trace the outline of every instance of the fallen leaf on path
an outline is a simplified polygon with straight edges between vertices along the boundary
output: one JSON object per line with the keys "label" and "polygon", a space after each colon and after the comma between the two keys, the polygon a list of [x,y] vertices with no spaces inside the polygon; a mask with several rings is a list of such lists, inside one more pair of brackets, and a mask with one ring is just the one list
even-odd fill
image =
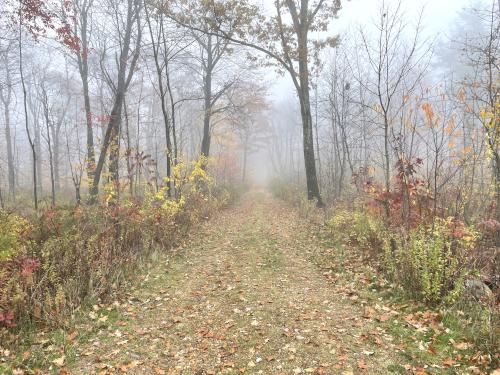
{"label": "fallen leaf on path", "polygon": [[367,366],[364,360],[359,360],[357,363],[357,367],[362,370],[368,369],[367,368]]}
{"label": "fallen leaf on path", "polygon": [[448,358],[446,359],[442,362],[444,366],[449,367],[451,367],[456,364],[456,361],[452,360],[454,359]]}
{"label": "fallen leaf on path", "polygon": [[386,314],[384,314],[380,316],[376,319],[379,320],[377,321],[384,322],[390,319],[391,318],[390,315]]}
{"label": "fallen leaf on path", "polygon": [[53,360],[52,359],[52,363],[58,367],[60,367],[64,366],[65,361],[65,357],[64,355],[60,357]]}

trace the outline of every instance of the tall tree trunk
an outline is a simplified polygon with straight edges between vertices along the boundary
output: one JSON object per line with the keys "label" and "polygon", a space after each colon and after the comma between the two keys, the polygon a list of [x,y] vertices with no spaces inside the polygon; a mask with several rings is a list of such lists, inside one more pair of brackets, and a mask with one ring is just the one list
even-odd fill
{"label": "tall tree trunk", "polygon": [[170,74],[169,69],[167,63],[166,70],[166,81],[167,89],[169,94],[170,104],[171,125],[173,145],[173,162],[174,166],[177,163],[178,153],[177,137],[176,130],[176,111],[174,99],[173,92],[170,80]]}
{"label": "tall tree trunk", "polygon": [[37,176],[38,189],[41,195],[43,195],[42,172],[42,164],[41,141],[41,132],[39,120],[38,116],[34,120],[33,124],[34,126],[34,143],[35,151],[37,156],[36,160]]}
{"label": "tall tree trunk", "polygon": [[6,105],[5,110],[5,132],[7,153],[8,175],[9,194],[13,199],[15,196],[15,173],[13,153],[12,146],[12,142],[10,124],[9,108]]}
{"label": "tall tree trunk", "polygon": [[[50,122],[50,126],[52,149],[52,154],[53,172],[54,178],[55,192],[59,192],[61,187],[60,184],[60,132],[62,124],[65,115],[63,110],[63,114],[56,124],[52,121]],[[69,100],[66,104],[66,109],[69,104]]]}
{"label": "tall tree trunk", "polygon": [[318,167],[319,177],[319,190],[321,193],[322,187],[322,168],[320,151],[319,142],[319,136],[318,115],[318,91],[317,89],[318,83],[316,79],[315,103],[315,119],[314,121],[316,137],[316,151]]}
{"label": "tall tree trunk", "polygon": [[80,14],[80,29],[81,51],[76,51],[79,72],[82,83],[83,89],[84,106],[86,121],[86,143],[87,151],[86,170],[89,183],[89,193],[92,188],[96,165],[94,143],[92,117],[89,89],[88,64],[88,56],[89,52],[88,43],[88,12],[93,1],[94,0],[84,0]]}
{"label": "tall tree trunk", "polygon": [[[389,194],[391,186],[390,182],[391,176],[390,155],[389,132],[389,122],[387,112],[388,111],[384,110],[384,173],[385,191]],[[386,197],[384,201],[384,209],[386,218],[389,218],[390,214],[390,207],[389,202]]]}
{"label": "tall tree trunk", "polygon": [[55,192],[59,192],[61,188],[60,175],[60,147],[59,140],[60,132],[56,129],[52,138],[53,150],[53,162],[54,170]]}
{"label": "tall tree trunk", "polygon": [[2,101],[4,108],[5,132],[7,155],[8,177],[9,194],[11,198],[15,198],[15,175],[14,158],[13,153],[11,132],[10,121],[10,106],[12,95],[12,90],[10,74],[10,70],[8,66],[6,68],[6,84],[7,91],[6,96],[1,88],[0,90],[0,97]]}
{"label": "tall tree trunk", "polygon": [[210,153],[211,135],[211,131],[210,126],[212,110],[212,72],[213,68],[212,47],[212,36],[209,35],[208,38],[206,52],[207,50],[206,66],[206,70],[204,80],[204,112],[203,131],[203,135],[201,147],[201,156],[209,157]]}
{"label": "tall tree trunk", "polygon": [[[119,125],[121,119],[121,115],[124,95],[122,92],[117,92],[111,113],[110,120],[106,129],[101,148],[101,151],[95,170],[94,178],[90,190],[91,202],[94,202],[99,192],[99,184],[108,150],[112,148],[116,143],[115,139],[117,138]],[[115,161],[110,158],[110,164]],[[110,170],[115,167],[110,166]]]}
{"label": "tall tree trunk", "polygon": [[307,190],[308,200],[316,199],[318,207],[323,207],[324,204],[320,195],[319,187],[316,170],[313,130],[313,124],[311,110],[309,87],[308,51],[307,40],[307,30],[303,30],[299,38],[299,69],[300,91],[299,100],[300,98],[302,124],[303,128],[303,152],[304,156]]}
{"label": "tall tree trunk", "polygon": [[[142,3],[137,0],[128,0],[127,15],[119,59],[117,59],[118,67],[117,81],[114,92],[114,101],[109,121],[104,134],[99,157],[90,189],[90,203],[96,203],[99,190],[99,184],[107,155],[109,149],[109,167],[111,178],[111,183],[115,184],[115,188],[119,189],[118,181],[120,124],[121,126],[121,121],[123,104],[126,92],[132,78],[139,56],[139,49],[141,41],[140,8]],[[137,37],[135,41],[136,45],[132,55],[129,55],[131,44],[131,36],[134,23],[137,23]]]}
{"label": "tall tree trunk", "polygon": [[134,196],[133,192],[134,180],[132,160],[132,150],[130,132],[129,115],[128,117],[127,103],[128,102],[124,101],[125,123],[125,128],[126,150],[125,154],[126,156],[127,174],[129,189],[130,200]]}
{"label": "tall tree trunk", "polygon": [[119,183],[119,169],[120,147],[121,122],[121,112],[117,117],[112,133],[109,151],[109,168],[110,182],[118,194],[120,188]]}
{"label": "tall tree trunk", "polygon": [[33,176],[33,191],[34,207],[37,212],[38,209],[38,202],[37,179],[37,156],[35,146],[29,128],[28,108],[27,99],[27,93],[24,75],[23,57],[22,50],[22,17],[23,17],[20,6],[19,17],[19,69],[22,87],[23,97],[23,105],[25,120],[25,128],[30,146],[32,154]]}
{"label": "tall tree trunk", "polygon": [[172,148],[170,118],[167,107],[166,102],[167,89],[164,84],[163,79],[163,69],[160,65],[160,59],[159,52],[162,45],[164,46],[165,73],[167,80],[167,85],[168,87],[169,73],[168,60],[165,36],[163,28],[163,17],[160,17],[158,34],[155,35],[153,31],[151,20],[146,2],[144,5],[145,13],[152,44],[153,54],[158,82],[158,87],[160,95],[161,108],[162,112],[165,132],[165,136],[167,151],[167,160],[166,173],[168,181],[167,197],[171,197],[174,186],[171,176],[172,161],[175,157]]}
{"label": "tall tree trunk", "polygon": [[43,91],[43,99],[42,97],[45,122],[47,135],[47,142],[49,157],[50,178],[51,184],[51,200],[52,206],[55,206],[56,198],[54,172],[53,150],[52,146],[51,127],[49,115],[48,100],[47,95],[45,91]]}

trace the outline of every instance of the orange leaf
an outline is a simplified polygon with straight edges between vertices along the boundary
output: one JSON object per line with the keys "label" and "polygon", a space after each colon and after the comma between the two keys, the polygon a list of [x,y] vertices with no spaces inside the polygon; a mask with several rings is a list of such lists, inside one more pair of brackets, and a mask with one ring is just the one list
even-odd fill
{"label": "orange leaf", "polygon": [[454,366],[452,365],[456,364],[456,361],[452,360],[454,359],[448,358],[442,362],[444,366],[449,367]]}
{"label": "orange leaf", "polygon": [[367,366],[365,362],[363,361],[365,360],[359,360],[357,364],[358,368],[362,370],[368,369],[367,368]]}
{"label": "orange leaf", "polygon": [[381,322],[384,322],[390,319],[390,315],[386,314],[384,314],[380,316],[377,320]]}

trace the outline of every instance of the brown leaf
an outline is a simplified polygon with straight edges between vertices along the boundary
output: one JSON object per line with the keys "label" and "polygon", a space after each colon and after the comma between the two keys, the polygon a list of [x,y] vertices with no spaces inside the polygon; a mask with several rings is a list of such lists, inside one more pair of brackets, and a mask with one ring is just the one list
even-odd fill
{"label": "brown leaf", "polygon": [[454,359],[448,358],[442,362],[444,366],[449,367],[454,366],[452,365],[456,364],[456,361],[452,360]]}
{"label": "brown leaf", "polygon": [[368,308],[365,308],[363,313],[363,317],[367,319],[372,318],[375,312],[376,311],[371,308],[367,307]]}
{"label": "brown leaf", "polygon": [[359,360],[357,363],[357,367],[362,370],[368,369],[367,368],[367,366],[364,360]]}
{"label": "brown leaf", "polygon": [[71,342],[72,341],[78,336],[78,331],[74,330],[73,330],[69,332],[67,336],[67,340]]}
{"label": "brown leaf", "polygon": [[454,346],[457,349],[462,350],[466,350],[472,347],[473,346],[469,343],[465,342],[461,342],[454,344]]}
{"label": "brown leaf", "polygon": [[417,367],[415,370],[415,374],[418,375],[428,375],[428,372],[424,369],[421,367]]}
{"label": "brown leaf", "polygon": [[383,322],[384,322],[390,319],[390,315],[386,314],[383,314],[377,318],[378,321]]}

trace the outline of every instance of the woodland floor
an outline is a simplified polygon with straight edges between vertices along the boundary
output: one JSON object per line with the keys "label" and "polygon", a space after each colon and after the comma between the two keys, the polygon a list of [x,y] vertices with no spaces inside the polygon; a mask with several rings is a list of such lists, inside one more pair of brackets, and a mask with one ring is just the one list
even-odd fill
{"label": "woodland floor", "polygon": [[[361,370],[367,373],[386,373],[393,356],[389,346],[376,347],[368,340],[363,340],[375,327],[364,321],[362,307],[351,302],[343,287],[326,281],[320,270],[308,260],[308,249],[320,245],[303,231],[299,218],[282,204],[258,193],[237,206],[225,211],[205,225],[181,255],[151,271],[147,278],[129,297],[128,301],[119,312],[126,320],[117,330],[104,330],[82,351],[83,355],[71,372],[86,373],[129,365],[128,373],[191,374],[240,373],[244,372],[268,374],[285,373],[338,373]],[[377,333],[383,341],[383,331]]]}
{"label": "woodland floor", "polygon": [[[125,296],[107,305],[95,305],[93,310],[86,313],[84,321],[63,334],[64,350],[47,357],[47,371],[64,374],[241,374],[386,374],[394,371],[419,373],[417,368],[403,367],[405,359],[400,355],[401,345],[385,328],[385,322],[399,313],[384,306],[378,297],[369,302],[359,296],[357,282],[367,276],[351,272],[342,262],[347,259],[315,233],[294,210],[262,193],[255,193],[236,205],[216,215],[198,228],[183,246],[168,256],[159,254],[146,274],[141,274]],[[325,253],[334,253],[335,263],[318,268],[318,256]]]}

